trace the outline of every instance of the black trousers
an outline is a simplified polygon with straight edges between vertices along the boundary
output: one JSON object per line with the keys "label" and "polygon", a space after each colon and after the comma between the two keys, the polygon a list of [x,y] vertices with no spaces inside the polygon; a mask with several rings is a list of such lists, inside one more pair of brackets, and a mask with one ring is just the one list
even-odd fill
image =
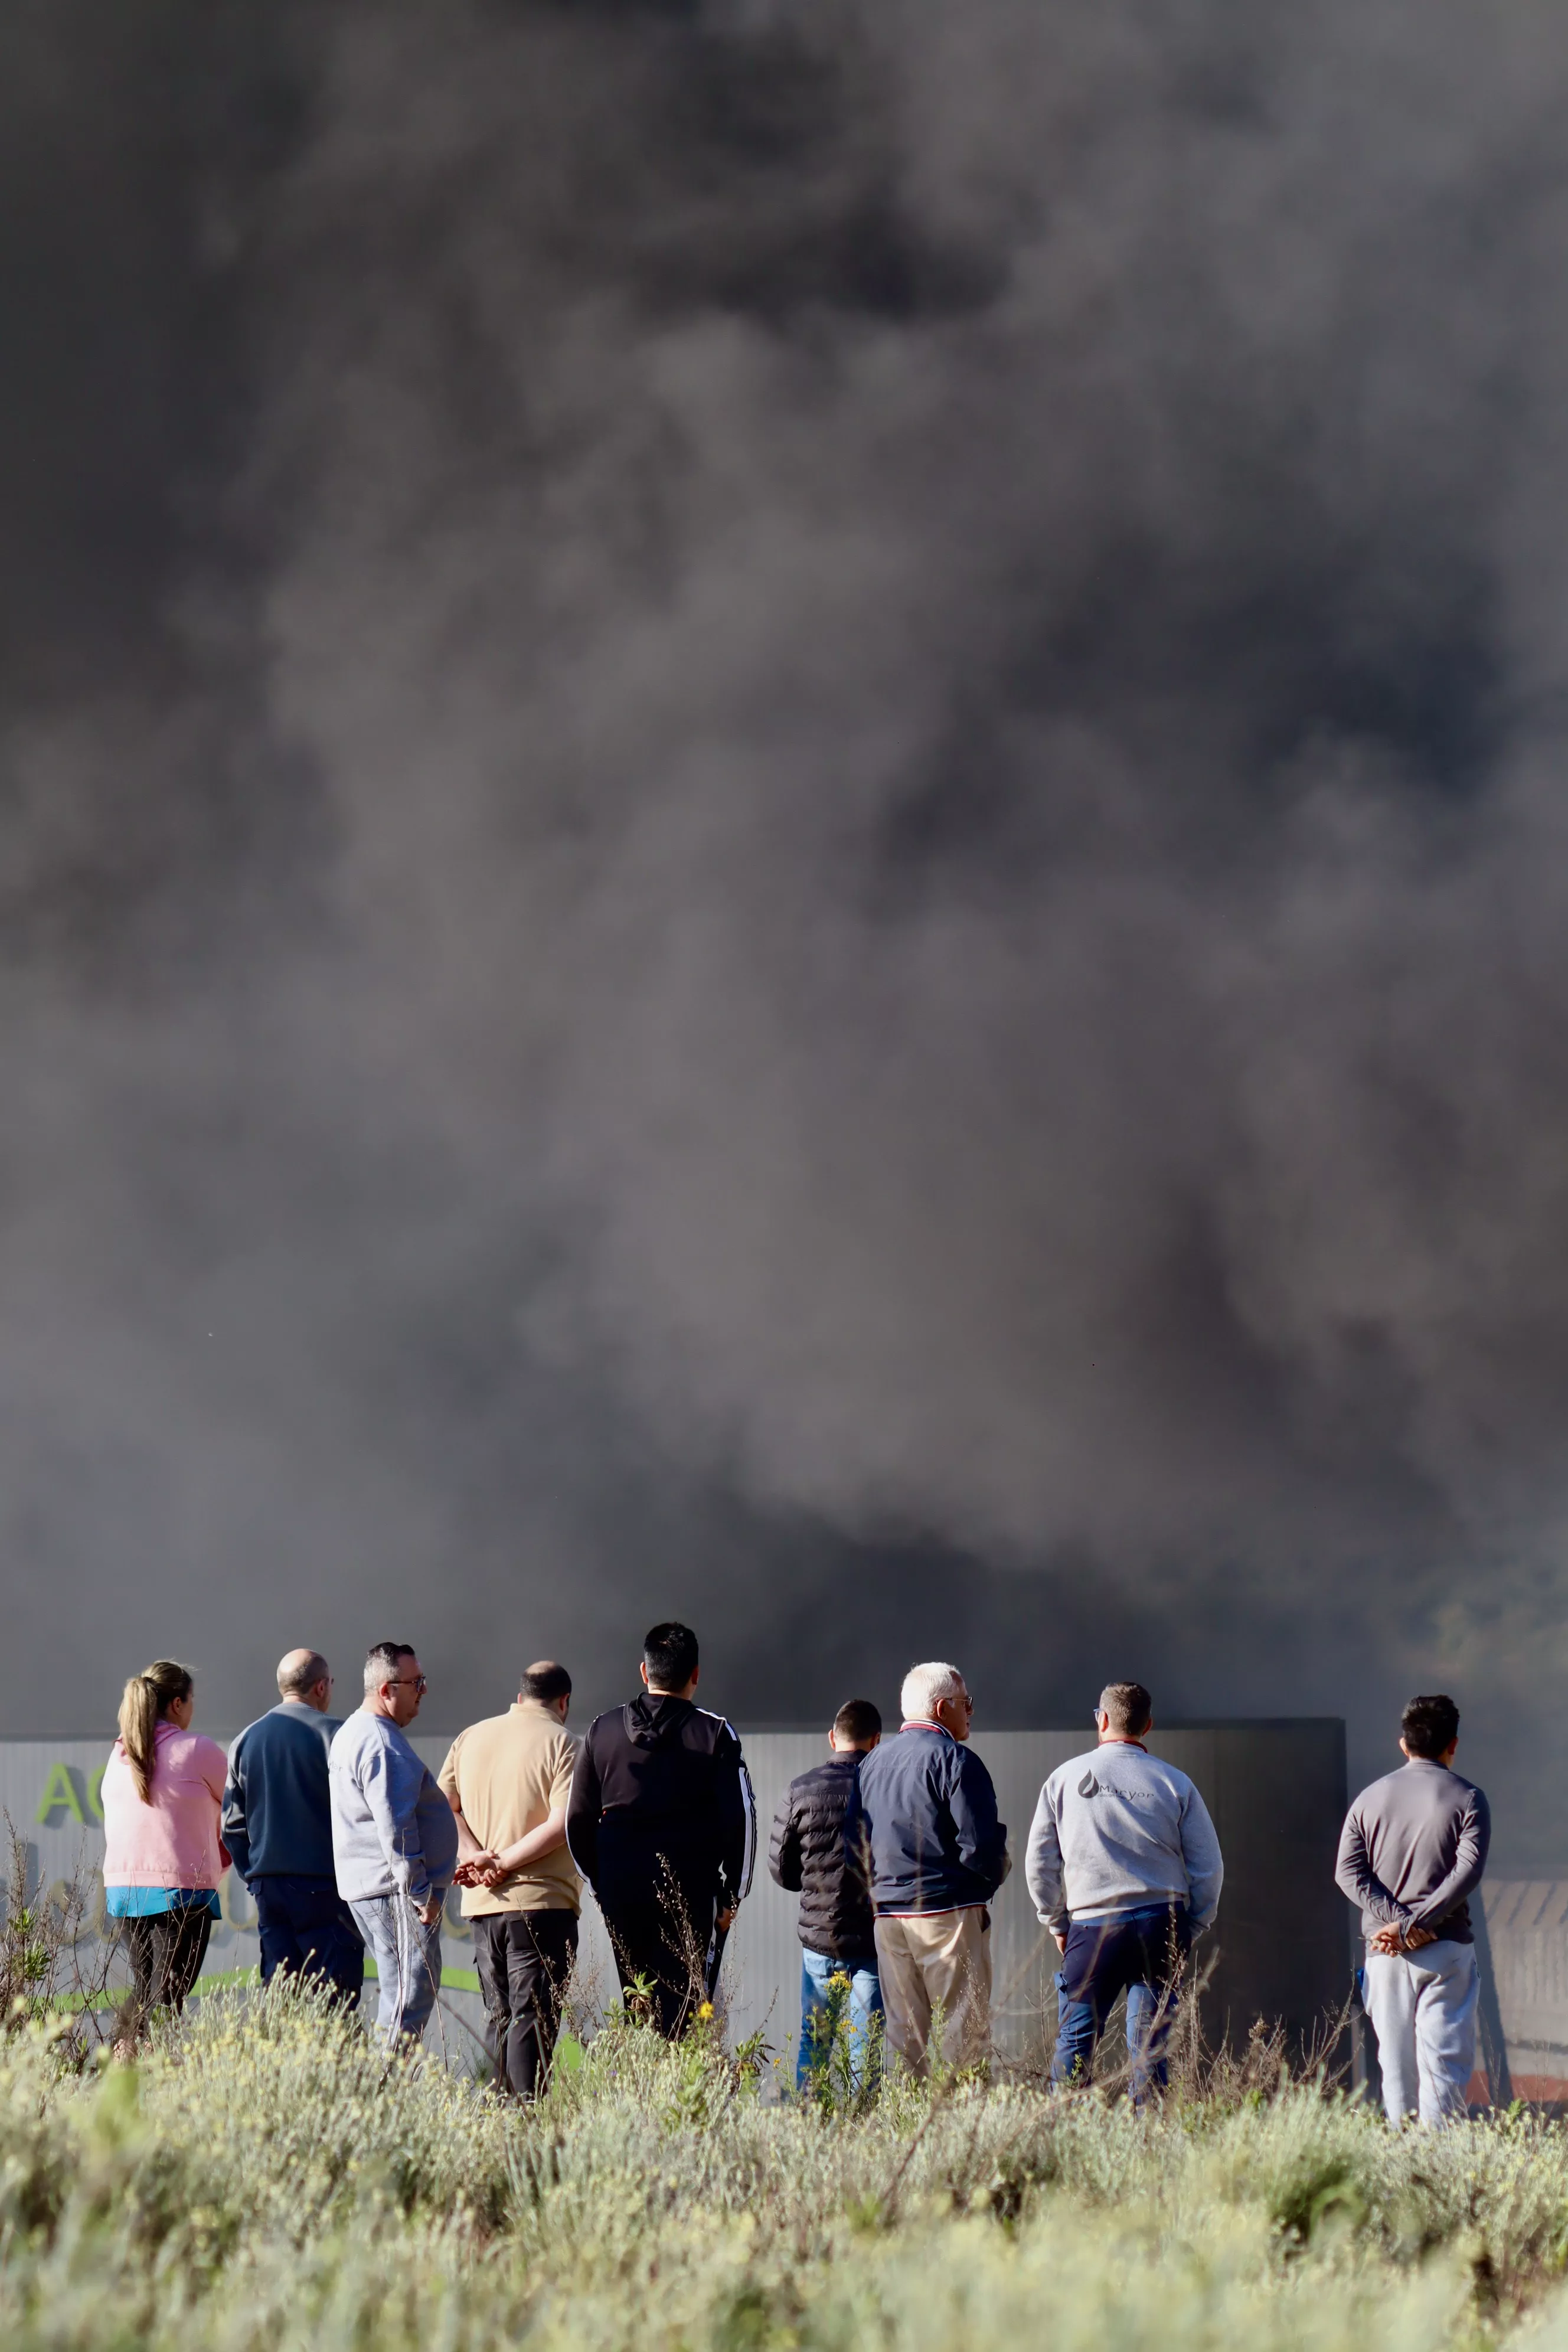
{"label": "black trousers", "polygon": [[267,1874],[253,1878],[248,1888],[257,1905],[262,1983],[268,1984],[276,1973],[296,1974],[325,1980],[338,2002],[348,2009],[359,2006],[364,1976],[364,1946],[353,1916],[331,1878],[296,1874]]}
{"label": "black trousers", "polygon": [[577,1915],[563,1908],[486,1915],[473,1918],[476,1967],[495,2039],[497,2062],[509,2089],[523,2099],[533,2099],[547,2075],[560,2023],[563,1995],[576,1957],[579,1930]]}
{"label": "black trousers", "polygon": [[165,2005],[178,2014],[198,1976],[207,1950],[212,1924],[211,1913],[204,1904],[141,1917],[128,1917],[120,1922],[121,1935],[128,1951],[132,1969],[134,2024],[142,2026],[153,2010]]}
{"label": "black trousers", "polygon": [[676,1900],[612,1905],[600,1896],[624,1997],[634,1996],[635,1982],[640,1979],[647,1989],[650,2021],[665,2038],[676,2041],[685,2030],[696,2006],[705,1998],[703,1969],[712,1936],[715,1906],[711,1897],[703,1905],[693,1904],[689,1891]]}

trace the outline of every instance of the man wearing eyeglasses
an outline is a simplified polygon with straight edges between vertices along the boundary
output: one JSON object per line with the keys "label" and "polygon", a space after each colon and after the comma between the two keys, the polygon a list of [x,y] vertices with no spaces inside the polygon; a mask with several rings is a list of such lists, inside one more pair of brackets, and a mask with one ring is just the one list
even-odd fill
{"label": "man wearing eyeglasses", "polygon": [[923,2075],[929,2069],[928,2047],[934,2013],[943,2012],[942,2059],[962,2069],[984,2064],[990,2049],[992,1977],[989,1905],[1010,1868],[1005,1827],[998,1819],[994,1788],[985,1765],[968,1747],[974,1706],[962,1673],[949,1663],[931,1662],[911,1667],[901,1686],[901,1730],[864,1756],[844,1827],[847,1855],[870,1885],[879,1980],[886,2010],[888,2042],[912,2072]]}
{"label": "man wearing eyeglasses", "polygon": [[276,1672],[280,1703],[242,1731],[230,1748],[222,1822],[223,1840],[257,1906],[263,1985],[279,1973],[315,1978],[327,1983],[345,2007],[358,2007],[363,1979],[363,1949],[355,1923],[335,1885],[328,1753],[341,1723],[329,1713],[333,1680],[326,1658],[312,1649],[297,1647],[282,1658]]}
{"label": "man wearing eyeglasses", "polygon": [[400,2040],[417,2041],[431,2012],[441,1980],[440,1921],[442,1904],[458,1862],[458,1832],[447,1801],[405,1735],[428,1685],[411,1645],[384,1641],[372,1646],[365,1660],[363,1706],[346,1720],[331,1742],[329,1763],[334,1863],[337,1883],[375,1964],[379,1988],[377,2027],[389,2047]]}

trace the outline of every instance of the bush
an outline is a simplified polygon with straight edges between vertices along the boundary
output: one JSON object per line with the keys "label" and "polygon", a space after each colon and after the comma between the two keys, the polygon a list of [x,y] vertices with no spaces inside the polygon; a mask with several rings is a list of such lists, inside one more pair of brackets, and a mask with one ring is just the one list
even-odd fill
{"label": "bush", "polygon": [[1053,2352],[1173,2343],[1179,2352],[1295,2347],[1344,2352],[1405,2336],[1464,2352],[1482,2336],[1557,2324],[1568,2235],[1568,2143],[1558,2127],[1520,2116],[1437,2134],[1394,2135],[1356,2104],[1310,2083],[1180,2097],[1146,2120],[1097,2094],[1053,2099],[1035,2086],[889,2082],[876,2097],[763,2104],[754,2053],[728,2053],[710,2021],[673,2052],[636,2022],[617,2017],[528,2114],[430,2063],[385,2062],[356,2026],[289,1990],[207,1998],[134,2065],[80,2066],[68,2031],[35,2022],[0,2042],[0,2324],[21,2351],[275,2352],[279,2345],[384,2352],[526,2341],[541,2352],[951,2352],[954,2344],[1049,2338]]}

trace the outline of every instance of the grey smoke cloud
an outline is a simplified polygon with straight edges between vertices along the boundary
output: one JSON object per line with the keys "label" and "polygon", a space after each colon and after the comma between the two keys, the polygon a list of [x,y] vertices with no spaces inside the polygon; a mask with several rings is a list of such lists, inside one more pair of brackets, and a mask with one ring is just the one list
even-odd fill
{"label": "grey smoke cloud", "polygon": [[[25,1638],[5,1667],[8,1716],[62,1726],[151,1646],[198,1647],[229,1714],[286,1641],[343,1647],[412,1624],[460,1712],[490,1701],[496,1649],[568,1646],[609,1696],[628,1636],[668,1595],[713,1625],[735,1712],[789,1718],[960,1625],[1012,1719],[1075,1703],[1133,1647],[1186,1709],[1343,1708],[1367,1769],[1406,1685],[1455,1685],[1518,1853],[1554,1856],[1564,1832],[1510,1740],[1516,1688],[1564,1657],[1557,1575],[1568,1343],[1563,810],[1563,28],[1544,11],[1489,23],[1456,5],[1143,12],[979,0],[944,25],[902,6],[351,8],[255,32],[174,11],[95,64],[90,12],[26,17],[20,117],[76,126],[10,164],[5,252],[40,327],[6,488],[24,521],[0,593],[31,642],[6,670],[6,1134],[5,1539]],[[58,247],[94,261],[69,334],[44,268]]]}

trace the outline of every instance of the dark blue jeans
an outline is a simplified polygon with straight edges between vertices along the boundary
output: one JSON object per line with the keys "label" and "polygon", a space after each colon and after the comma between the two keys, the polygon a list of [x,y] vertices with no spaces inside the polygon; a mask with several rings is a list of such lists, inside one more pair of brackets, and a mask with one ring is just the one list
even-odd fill
{"label": "dark blue jeans", "polygon": [[257,1906],[263,1985],[279,1972],[323,1979],[346,2008],[358,2005],[364,1975],[364,1946],[351,1913],[331,1878],[297,1874],[265,1874],[249,1881],[249,1890]]}
{"label": "dark blue jeans", "polygon": [[1089,2083],[1095,2051],[1117,1997],[1126,1991],[1126,2032],[1134,2104],[1142,2105],[1151,2089],[1164,2089],[1167,2078],[1165,2046],[1174,2006],[1173,1989],[1192,1945],[1192,1928],[1185,1907],[1161,1904],[1102,1921],[1072,1923],[1056,1982],[1058,2000],[1058,2034],[1051,2072],[1053,2084]]}

